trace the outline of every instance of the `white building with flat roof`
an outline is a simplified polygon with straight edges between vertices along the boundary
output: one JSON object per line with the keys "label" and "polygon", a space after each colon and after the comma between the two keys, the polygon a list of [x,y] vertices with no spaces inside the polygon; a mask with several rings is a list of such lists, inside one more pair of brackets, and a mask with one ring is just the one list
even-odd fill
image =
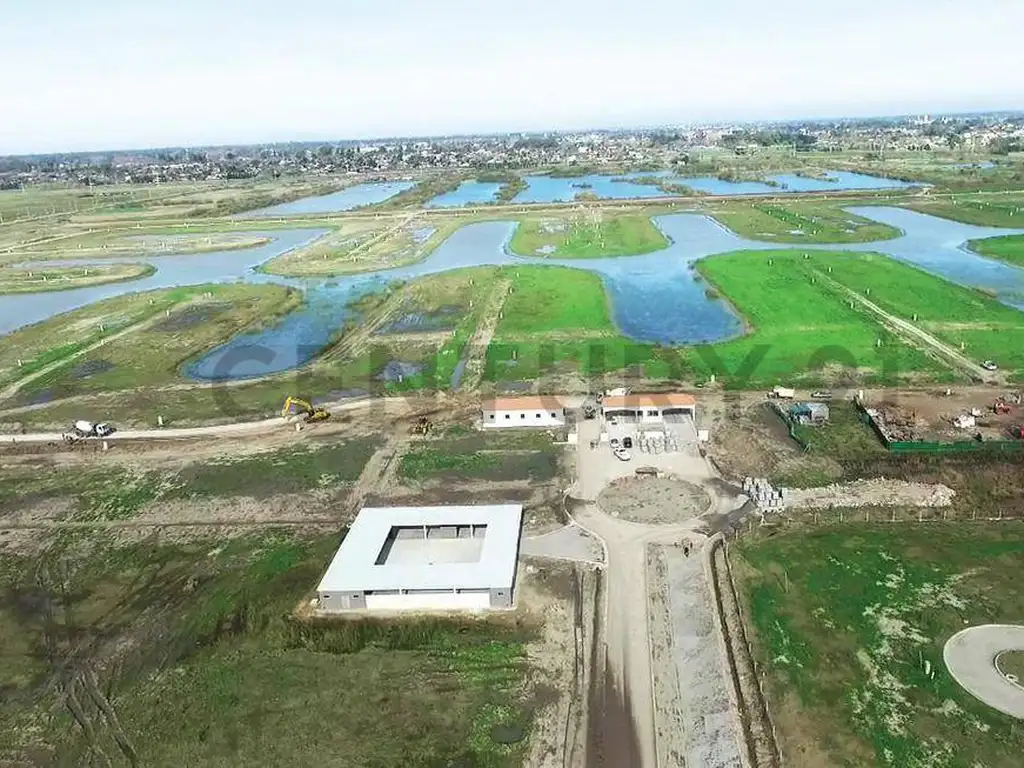
{"label": "white building with flat roof", "polygon": [[318,611],[329,612],[360,610],[481,610],[510,608],[513,604],[523,506],[518,504],[480,506],[396,507],[364,507],[357,515],[317,588]]}
{"label": "white building with flat roof", "polygon": [[484,401],[481,405],[482,423],[483,428],[523,428],[527,427],[556,428],[565,427],[565,409],[559,398],[552,396],[508,396]]}
{"label": "white building with flat roof", "polygon": [[633,393],[625,395],[607,396],[601,402],[602,416],[606,418],[625,418],[643,423],[662,423],[688,417],[692,419],[696,418],[696,399],[691,395],[683,393],[654,393],[650,394]]}

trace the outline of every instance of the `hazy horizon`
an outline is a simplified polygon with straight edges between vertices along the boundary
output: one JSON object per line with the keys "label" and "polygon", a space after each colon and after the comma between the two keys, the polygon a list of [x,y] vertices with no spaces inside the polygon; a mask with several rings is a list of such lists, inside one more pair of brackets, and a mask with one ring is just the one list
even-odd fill
{"label": "hazy horizon", "polygon": [[125,151],[156,148],[602,129],[706,123],[856,118],[911,114],[1018,111],[1024,106],[1024,85],[1017,76],[1024,61],[1014,31],[1024,27],[1024,2],[980,0],[970,5],[940,0],[923,9],[913,0],[869,0],[837,9],[806,0],[783,0],[768,7],[750,0],[725,0],[710,8],[698,3],[657,0],[638,7],[574,0],[554,4],[523,0],[513,7],[485,8],[465,0],[437,0],[429,5],[403,0],[381,0],[370,7],[343,8],[326,0],[296,0],[284,7],[264,1],[184,0],[171,11],[114,0],[95,8],[70,0],[56,0],[44,6],[22,6],[6,12],[6,69],[18,73],[0,94],[0,155]]}

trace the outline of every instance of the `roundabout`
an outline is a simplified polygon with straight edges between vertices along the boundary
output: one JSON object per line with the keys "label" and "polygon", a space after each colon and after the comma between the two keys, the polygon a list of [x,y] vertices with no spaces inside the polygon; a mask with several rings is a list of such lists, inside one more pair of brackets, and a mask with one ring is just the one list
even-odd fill
{"label": "roundabout", "polygon": [[1019,676],[1012,671],[1011,664],[1016,662],[1024,648],[1024,626],[991,624],[967,628],[953,635],[947,642],[943,651],[944,661],[952,677],[966,690],[982,702],[1010,716],[1024,720],[1024,689]]}

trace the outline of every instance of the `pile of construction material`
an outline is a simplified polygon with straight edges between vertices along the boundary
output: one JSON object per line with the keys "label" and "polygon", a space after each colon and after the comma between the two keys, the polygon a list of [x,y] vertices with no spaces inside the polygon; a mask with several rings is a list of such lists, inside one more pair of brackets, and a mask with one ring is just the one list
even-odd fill
{"label": "pile of construction material", "polygon": [[842,508],[872,506],[944,507],[952,504],[956,492],[943,484],[918,483],[877,478],[805,489],[786,489],[786,505],[796,508]]}
{"label": "pile of construction material", "polygon": [[780,510],[788,504],[787,496],[788,490],[781,488],[777,489],[765,478],[758,478],[746,477],[743,481],[742,485],[744,493],[751,499],[760,510]]}
{"label": "pile of construction material", "polygon": [[641,452],[659,454],[665,452],[677,452],[679,448],[675,435],[670,432],[649,431],[645,431],[638,434],[637,439],[637,446]]}
{"label": "pile of construction material", "polygon": [[909,442],[919,439],[922,427],[926,427],[927,423],[917,417],[916,413],[907,411],[893,404],[884,403],[875,408],[867,408],[866,411],[887,440],[891,442]]}

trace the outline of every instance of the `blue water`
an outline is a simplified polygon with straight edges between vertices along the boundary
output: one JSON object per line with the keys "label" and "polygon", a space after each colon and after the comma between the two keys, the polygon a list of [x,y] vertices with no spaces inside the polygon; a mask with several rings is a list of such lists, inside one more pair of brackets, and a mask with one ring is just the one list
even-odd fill
{"label": "blue water", "polygon": [[426,203],[426,207],[457,207],[469,204],[480,204],[494,202],[502,186],[502,183],[484,182],[472,180],[462,182],[456,189],[435,197]]}
{"label": "blue water", "polygon": [[[609,294],[613,318],[622,333],[638,341],[676,345],[718,341],[741,334],[742,324],[725,303],[705,297],[705,284],[696,280],[691,263],[710,254],[740,249],[770,249],[794,245],[747,241],[701,214],[671,214],[654,220],[671,241],[667,249],[642,256],[583,260],[534,259],[512,255],[507,246],[516,225],[511,222],[481,222],[458,229],[422,262],[376,273],[328,279],[286,279],[253,271],[260,263],[324,234],[316,230],[289,230],[264,233],[275,241],[258,248],[192,255],[113,258],[104,261],[143,261],[156,265],[158,272],[139,281],[48,293],[0,296],[0,334],[114,295],[177,285],[235,281],[287,284],[304,290],[307,304],[272,327],[237,336],[184,368],[184,374],[197,379],[238,379],[286,370],[308,361],[328,343],[345,322],[360,320],[348,306],[351,300],[371,291],[382,290],[388,282],[478,265],[553,264],[591,271],[601,276]],[[979,256],[963,248],[966,240],[1024,231],[976,227],[897,208],[858,207],[851,212],[898,227],[905,234],[893,240],[853,245],[813,246],[817,249],[878,251],[958,283],[991,289],[1007,304],[1024,310],[1024,270]]]}
{"label": "blue water", "polygon": [[572,202],[579,194],[590,193],[602,198],[621,199],[663,197],[667,194],[657,187],[624,181],[616,181],[616,179],[632,179],[648,176],[668,176],[667,172],[635,172],[618,176],[606,175],[589,175],[571,178],[557,178],[549,176],[524,176],[527,187],[513,198],[513,203],[564,202]]}
{"label": "blue water", "polygon": [[916,185],[898,180],[843,171],[832,171],[827,174],[831,180],[809,178],[790,174],[778,174],[766,176],[770,180],[777,182],[777,186],[758,182],[738,182],[726,181],[712,177],[673,177],[671,181],[687,186],[695,190],[709,194],[720,195],[777,194],[784,193],[852,190],[876,190],[905,188]]}
{"label": "blue water", "polygon": [[352,210],[358,207],[380,203],[414,186],[416,182],[406,181],[367,183],[354,186],[327,195],[305,198],[239,214],[239,218],[245,218],[328,213]]}
{"label": "blue water", "polygon": [[674,175],[668,171],[653,172],[635,172],[620,176],[590,175],[577,178],[555,178],[547,176],[528,176],[524,178],[529,186],[512,200],[516,203],[567,202],[574,200],[578,194],[589,192],[601,198],[626,199],[673,196],[654,186],[616,180],[655,176],[705,194],[722,195],[741,195],[850,190],[877,190],[906,188],[915,185],[898,180],[843,171],[828,172],[829,180],[808,178],[791,174],[779,174],[767,176],[778,185],[759,182],[733,182],[711,177],[690,177]]}

